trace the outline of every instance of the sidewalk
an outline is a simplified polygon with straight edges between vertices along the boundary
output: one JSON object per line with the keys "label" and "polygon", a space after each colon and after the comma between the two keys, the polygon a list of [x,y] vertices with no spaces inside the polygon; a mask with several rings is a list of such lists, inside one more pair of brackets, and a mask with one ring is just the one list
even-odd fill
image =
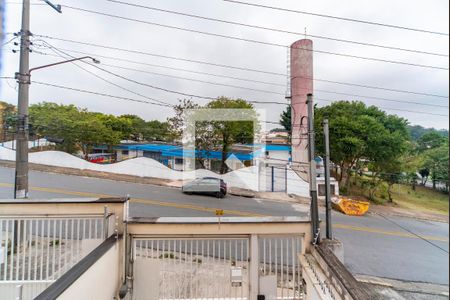
{"label": "sidewalk", "polygon": [[407,282],[391,279],[362,275],[356,275],[355,277],[359,282],[368,286],[375,290],[378,294],[380,300],[404,300],[408,299],[417,300],[425,300],[432,299],[441,300],[449,299],[449,285],[440,285],[427,283],[413,282]]}

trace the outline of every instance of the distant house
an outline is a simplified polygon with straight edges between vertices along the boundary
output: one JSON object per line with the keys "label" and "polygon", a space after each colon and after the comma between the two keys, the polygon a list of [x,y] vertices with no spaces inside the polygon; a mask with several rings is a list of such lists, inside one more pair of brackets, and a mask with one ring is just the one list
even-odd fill
{"label": "distant house", "polygon": [[290,143],[290,138],[289,140],[290,135],[288,131],[278,130],[275,131],[273,131],[266,133],[263,137],[263,142],[266,144],[287,145],[291,144]]}

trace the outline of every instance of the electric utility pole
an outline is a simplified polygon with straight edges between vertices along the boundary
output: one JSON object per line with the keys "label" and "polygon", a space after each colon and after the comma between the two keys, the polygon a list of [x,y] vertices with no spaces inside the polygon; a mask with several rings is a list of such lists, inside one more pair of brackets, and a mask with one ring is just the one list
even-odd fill
{"label": "electric utility pole", "polygon": [[329,121],[330,120],[326,119],[323,121],[324,133],[325,159],[324,161],[325,177],[325,183],[326,205],[326,238],[330,240],[334,239],[333,238],[332,227],[332,221],[331,192],[331,184],[330,177],[331,179],[330,168],[330,150],[329,127]]}
{"label": "electric utility pole", "polygon": [[311,207],[311,217],[312,225],[313,243],[316,244],[320,243],[320,227],[318,205],[317,182],[317,173],[315,157],[315,140],[314,117],[314,103],[312,94],[307,94],[308,116],[308,130],[309,144],[308,151],[310,163],[310,185]]}
{"label": "electric utility pole", "polygon": [[[21,39],[20,48],[20,66],[19,71],[16,75],[19,84],[18,97],[18,104],[17,133],[16,137],[17,141],[16,152],[15,189],[14,194],[14,199],[24,199],[28,197],[28,149],[29,127],[28,113],[29,103],[29,88],[31,83],[30,78],[29,60],[30,46],[30,38],[32,35],[30,31],[30,0],[23,0],[22,15],[22,24],[20,34]],[[61,14],[61,6],[52,4],[47,0],[43,0]]]}
{"label": "electric utility pole", "polygon": [[18,107],[17,132],[16,137],[17,141],[16,152],[15,191],[14,194],[14,198],[19,199],[23,199],[28,197],[28,119],[29,93],[30,80],[29,69],[30,37],[31,36],[30,27],[30,0],[23,0],[22,17],[22,27],[20,33],[21,38],[20,51],[20,67],[19,71],[16,75],[19,84],[18,97]]}

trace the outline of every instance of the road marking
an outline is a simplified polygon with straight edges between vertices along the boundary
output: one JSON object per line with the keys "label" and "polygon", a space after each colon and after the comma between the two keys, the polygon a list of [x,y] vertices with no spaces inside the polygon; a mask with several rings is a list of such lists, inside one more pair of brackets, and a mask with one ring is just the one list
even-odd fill
{"label": "road marking", "polygon": [[[198,211],[215,213],[218,208],[211,208],[200,206],[188,204],[184,204],[169,202],[163,202],[154,200],[134,198],[129,202],[133,203],[148,204],[167,207],[171,207]],[[235,215],[251,217],[264,217],[267,215],[264,215],[253,213],[234,210],[224,210],[224,213],[228,215]]]}
{"label": "road marking", "polygon": [[[183,204],[171,202],[164,202],[156,200],[148,199],[133,198],[129,200],[132,203],[136,203],[143,204],[160,206],[165,207],[171,207],[180,209],[195,210],[195,211],[208,212],[214,214],[218,208],[211,208],[200,206],[188,204]],[[117,197],[113,195],[84,192],[72,191],[62,189],[39,187],[30,187],[29,190],[51,193],[77,196],[88,197],[102,198],[107,197]],[[249,217],[265,217],[265,215],[254,213],[235,210],[224,210],[225,215],[235,215]],[[0,183],[0,187],[14,187],[13,184],[4,183]]]}
{"label": "road marking", "polygon": [[[393,236],[418,239],[420,238],[416,236],[415,235],[404,232],[385,231],[385,230],[378,229],[366,227],[361,227],[353,226],[342,224],[335,224],[332,226],[336,229],[343,229],[362,232],[378,234]],[[441,237],[429,236],[421,235],[422,238],[432,241],[449,242],[449,239],[445,237]]]}
{"label": "road marking", "polygon": [[[188,204],[183,204],[171,202],[164,202],[155,200],[138,198],[132,198],[129,202],[135,203],[160,206],[205,212],[209,212],[215,215],[217,208],[212,208]],[[353,226],[342,224],[335,224],[332,226],[336,229],[340,229],[356,231],[370,233],[409,238],[419,239],[420,238],[409,233],[388,231],[374,228]],[[117,197],[113,195],[92,193],[86,192],[72,191],[61,189],[38,187],[30,187],[30,190],[51,193],[69,195],[87,197],[93,197],[97,198],[104,197]],[[267,215],[253,213],[234,210],[224,210],[225,215],[234,215],[250,217],[266,217]],[[448,238],[444,237],[426,236],[421,236],[424,238],[431,241],[449,242]],[[5,187],[9,188],[15,186],[12,184],[4,183],[0,183],[0,187]]]}

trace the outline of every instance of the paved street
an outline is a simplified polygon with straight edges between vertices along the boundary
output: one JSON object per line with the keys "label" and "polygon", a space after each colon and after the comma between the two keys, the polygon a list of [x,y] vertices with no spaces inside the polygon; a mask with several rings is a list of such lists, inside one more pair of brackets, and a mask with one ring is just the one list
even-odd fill
{"label": "paved street", "polygon": [[[408,281],[425,282],[440,284],[448,284],[449,276],[448,240],[449,236],[448,224],[404,218],[389,217],[390,221],[380,216],[348,217],[334,212],[335,230],[336,237],[344,242],[346,264],[353,273]],[[180,193],[179,189],[88,178],[36,172],[30,172],[30,196],[35,199],[44,198],[91,197],[108,196],[123,196],[130,195],[132,199],[131,212],[132,216],[153,217],[170,216],[174,217],[213,216],[216,209],[224,209],[228,216],[292,216],[309,213],[304,206],[230,196],[224,199],[199,196],[187,196]],[[14,169],[0,168],[0,199],[12,198]]]}

